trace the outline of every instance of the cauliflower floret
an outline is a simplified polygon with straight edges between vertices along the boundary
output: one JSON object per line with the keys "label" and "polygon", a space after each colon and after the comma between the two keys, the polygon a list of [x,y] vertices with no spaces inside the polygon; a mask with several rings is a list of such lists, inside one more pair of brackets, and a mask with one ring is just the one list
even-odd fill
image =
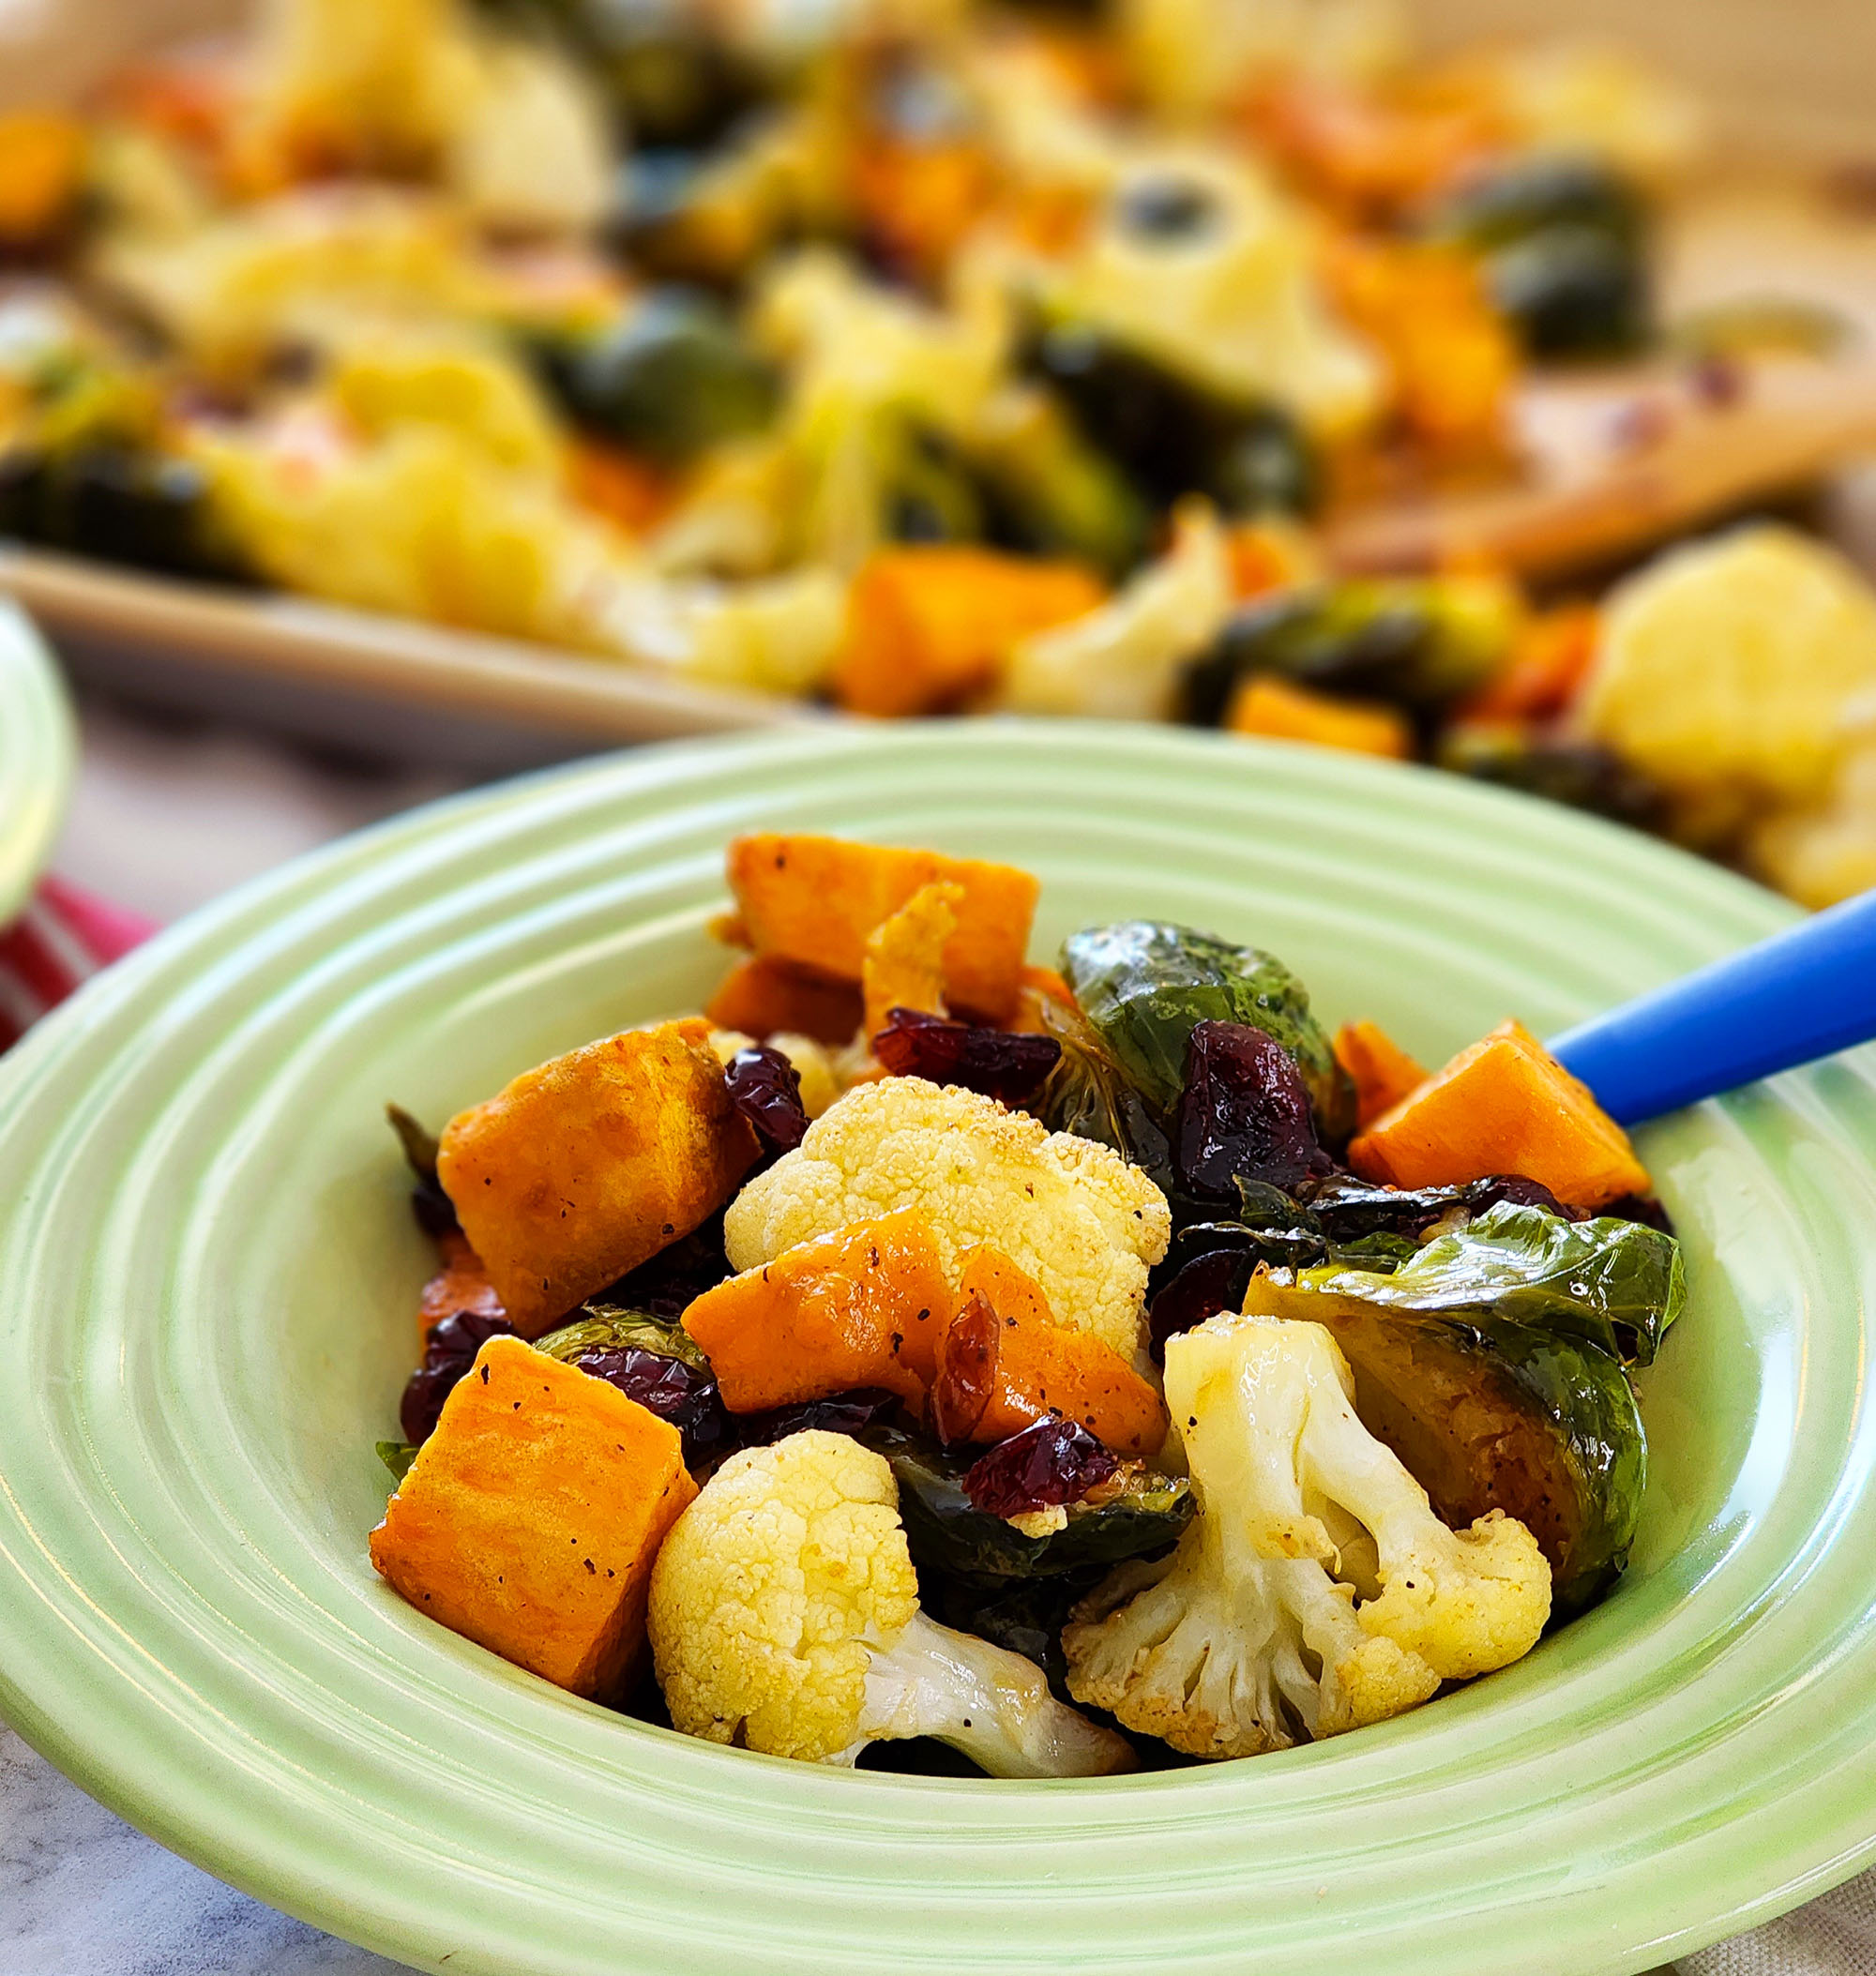
{"label": "cauliflower floret", "polygon": [[732,1203],[724,1219],[728,1258],[737,1272],[759,1267],[791,1247],[853,1223],[915,1206],[930,1224],[949,1282],[959,1286],[961,1252],[979,1244],[992,1244],[1039,1284],[1059,1324],[1096,1335],[1131,1361],[1142,1345],[1142,1305],[1149,1267],[1164,1256],[1170,1237],[1170,1210],[1151,1179],[1106,1147],[1066,1134],[1049,1134],[1040,1123],[978,1094],[911,1078],[888,1078],[852,1089],[810,1126],[801,1145],[749,1183]]}
{"label": "cauliflower floret", "polygon": [[[1328,1331],[1315,1324],[1226,1314],[1170,1341],[1166,1355],[1166,1396],[1201,1495],[1201,1511],[1170,1560],[1122,1567],[1083,1605],[1063,1635],[1071,1694],[1187,1753],[1213,1757],[1252,1755],[1386,1718],[1429,1699],[1443,1680],[1463,1679],[1507,1665],[1534,1646],[1550,1614],[1551,1571],[1527,1528],[1495,1511],[1458,1534],[1438,1521],[1424,1491],[1391,1451],[1369,1435],[1352,1410],[1353,1375]],[[1344,1570],[1379,1589],[1363,1600]]]}
{"label": "cauliflower floret", "polygon": [[1156,719],[1170,718],[1180,670],[1213,641],[1229,616],[1233,601],[1224,532],[1208,503],[1183,503],[1174,519],[1173,541],[1166,554],[1136,574],[1114,596],[1084,615],[1021,641],[1008,656],[998,695],[1001,705],[1017,712]]}
{"label": "cauliflower floret", "polygon": [[648,1622],[658,1676],[675,1727],[691,1735],[798,1759],[850,1765],[870,1741],[931,1736],[953,1744],[995,1776],[1101,1775],[1134,1765],[1126,1742],[1054,1699],[1039,1668],[1021,1656],[924,1618],[887,1461],[846,1436],[812,1430],[731,1457],[679,1518],[661,1548],[651,1579]]}
{"label": "cauliflower floret", "polygon": [[1851,738],[1850,718],[1859,699],[1876,692],[1876,595],[1853,566],[1832,550],[1788,528],[1766,524],[1676,550],[1616,588],[1610,597],[1596,659],[1583,689],[1580,714],[1586,732],[1658,782],[1677,803],[1684,833],[1718,842],[1757,815],[1809,806],[1829,783]]}

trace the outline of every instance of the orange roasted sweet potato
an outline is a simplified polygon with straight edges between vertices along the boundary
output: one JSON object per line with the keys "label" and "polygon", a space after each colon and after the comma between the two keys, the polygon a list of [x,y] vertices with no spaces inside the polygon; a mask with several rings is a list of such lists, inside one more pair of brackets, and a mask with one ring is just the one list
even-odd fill
{"label": "orange roasted sweet potato", "polygon": [[756,955],[736,962],[706,1005],[705,1014],[716,1028],[739,1032],[762,1039],[776,1033],[806,1034],[825,1044],[839,1047],[851,1042],[862,1023],[862,998],[857,983],[816,975],[776,955]]}
{"label": "orange roasted sweet potato", "polygon": [[15,246],[42,239],[53,233],[70,214],[83,189],[88,143],[85,127],[73,116],[54,110],[21,109],[0,114],[0,240]]}
{"label": "orange roasted sweet potato", "polygon": [[460,1230],[452,1229],[437,1238],[439,1267],[424,1286],[418,1307],[420,1344],[427,1340],[431,1326],[452,1314],[464,1311],[487,1317],[505,1317],[507,1313],[482,1262]]}
{"label": "orange roasted sweet potato", "polygon": [[1223,723],[1230,732],[1292,741],[1402,760],[1412,752],[1413,733],[1406,716],[1397,708],[1380,703],[1338,700],[1262,672],[1248,679],[1233,693]]}
{"label": "orange roasted sweet potato", "polygon": [[1408,1187],[1455,1184],[1496,1174],[1517,1174],[1540,1182],[1569,1206],[1593,1210],[1624,1194],[1647,1191],[1650,1180],[1624,1132],[1521,1024],[1508,1020],[1415,1088],[1351,1142],[1348,1163],[1364,1179]]}
{"label": "orange roasted sweet potato", "polygon": [[931,1428],[941,1441],[995,1443],[1051,1412],[1073,1418],[1117,1453],[1142,1457],[1157,1454],[1167,1437],[1167,1413],[1157,1393],[1112,1348],[1097,1337],[1056,1325],[1041,1288],[1001,1252],[986,1244],[965,1252],[955,1312],[939,1344],[930,1404]]}
{"label": "orange roasted sweet potato", "polygon": [[1356,1092],[1358,1127],[1365,1128],[1425,1081],[1429,1074],[1423,1065],[1398,1046],[1378,1024],[1365,1019],[1342,1025],[1333,1040],[1334,1055],[1353,1079]]}
{"label": "orange roasted sweet potato", "polygon": [[955,931],[944,948],[946,996],[961,1010],[994,1022],[1012,1013],[1018,999],[1030,928],[1039,887],[1036,878],[1010,866],[946,856],[938,852],[866,845],[829,837],[766,834],[737,838],[730,847],[726,872],[738,907],[739,929],[758,955],[771,955],[838,978],[859,982],[868,937],[924,886],[947,881],[962,887]]}
{"label": "orange roasted sweet potato", "polygon": [[835,671],[835,697],[851,712],[879,716],[902,716],[944,711],[992,680],[1012,648],[1023,639],[1087,613],[1103,602],[1103,586],[1081,565],[1013,556],[969,545],[920,544],[882,549],[858,571],[851,590],[847,631]]}
{"label": "orange roasted sweet potato", "polygon": [[767,1264],[742,1273],[696,1298],[685,1312],[684,1326],[708,1357],[726,1406],[734,1412],[761,1411],[868,1386],[889,1389],[916,1409],[922,1408],[934,1367],[937,1336],[951,1314],[953,1299],[932,1235],[920,1214],[907,1209],[873,1221],[854,1224],[793,1247]]}
{"label": "orange roasted sweet potato", "polygon": [[753,1133],[732,1110],[706,1020],[697,1018],[613,1035],[524,1072],[496,1096],[452,1118],[439,1140],[438,1177],[518,1333],[534,1337],[585,1298],[694,1229],[724,1202],[758,1154]]}
{"label": "orange roasted sweet potato", "polygon": [[459,1382],[369,1542],[374,1566],[413,1606],[463,1636],[574,1693],[607,1700],[626,1688],[643,1655],[648,1576],[664,1534],[698,1491],[685,1468],[679,1431],[604,1380],[537,1352],[519,1339],[499,1336],[485,1343],[471,1372]]}

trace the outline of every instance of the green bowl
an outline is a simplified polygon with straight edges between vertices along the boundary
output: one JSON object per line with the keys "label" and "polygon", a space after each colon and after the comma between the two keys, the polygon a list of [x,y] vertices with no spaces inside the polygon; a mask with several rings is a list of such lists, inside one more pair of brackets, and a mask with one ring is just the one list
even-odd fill
{"label": "green bowl", "polygon": [[54,664],[36,627],[17,606],[0,597],[0,928],[12,919],[30,895],[58,828],[68,792],[74,755],[71,718]]}
{"label": "green bowl", "polygon": [[1036,954],[1089,918],[1150,912],[1263,942],[1298,968],[1330,1019],[1368,1013],[1432,1060],[1513,1012],[1545,1033],[1786,924],[1792,910],[1726,874],[1632,835],[1453,779],[1296,748],[1117,728],[1013,724],[813,732],[643,752],[431,808],[306,860],[193,917],[91,985],[0,1066],[0,1705],[29,1741],[114,1809],[229,1881],[338,1933],[448,1975],[1030,1970],[1589,1976],[1647,1968],[1823,1890],[1876,1853],[1876,1519],[1865,1333],[1876,1286],[1876,1096],[1868,1055],[1842,1059],[1658,1124],[1643,1149],[1688,1240],[1694,1299],[1644,1386],[1655,1463],[1634,1568],[1611,1598],[1516,1666],[1394,1723],[1252,1762],[1099,1782],[1003,1784],[816,1770],[687,1741],[568,1697],[423,1620],[372,1576],[363,1541],[387,1492],[371,1443],[393,1429],[427,1260],[381,1109],[387,1097],[437,1120],[535,1061],[620,1025],[696,1006],[723,965],[707,936],[728,837],[752,826],[818,828],[1021,861],[1045,881]]}

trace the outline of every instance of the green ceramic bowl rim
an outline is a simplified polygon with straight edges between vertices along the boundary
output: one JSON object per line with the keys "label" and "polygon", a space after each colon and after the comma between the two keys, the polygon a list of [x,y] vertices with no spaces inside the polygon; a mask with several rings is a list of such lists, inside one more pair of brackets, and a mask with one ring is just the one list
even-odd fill
{"label": "green ceramic bowl rim", "polygon": [[64,813],[75,758],[75,742],[69,708],[51,653],[28,616],[12,601],[0,597],[0,927],[8,924],[26,901],[48,856]]}
{"label": "green ceramic bowl rim", "polygon": [[[1730,875],[1595,822],[1448,778],[1295,748],[1091,725],[1005,723],[756,736],[644,751],[434,806],[305,859],[207,909],[98,978],[0,1065],[0,1377],[16,1406],[0,1416],[0,1708],[26,1738],[109,1805],[228,1881],[325,1927],[427,1968],[513,1972],[1040,1968],[1313,1970],[1350,1955],[1390,1976],[1642,1969],[1833,1885],[1876,1852],[1876,1629],[1862,1583],[1876,1521],[1876,1435],[1863,1404],[1864,1317],[1876,1298],[1876,1094],[1864,1055],[1689,1113],[1659,1144],[1674,1173],[1706,1161],[1766,1223],[1728,1266],[1770,1255],[1793,1286],[1766,1339],[1747,1480],[1681,1569],[1621,1594],[1520,1666],[1400,1722],[1250,1763],[1086,1784],[1007,1785],[833,1772],[697,1744],[591,1710],[419,1621],[357,1566],[295,1542],[295,1501],[268,1497],[266,1449],[247,1449],[239,1377],[189,1334],[214,1298],[265,1280],[240,1214],[262,1200],[288,1129],[281,1108],[450,956],[482,956],[493,981],[608,923],[643,941],[702,927],[722,841],[761,820],[924,841],[1048,838],[1040,869],[1172,871],[1265,909],[1402,929],[1441,910],[1415,953],[1517,971],[1553,1020],[1582,1010],[1597,982],[1659,977],[1787,923],[1791,910]],[[1506,899],[1541,890],[1543,906],[1499,926],[1472,913],[1464,886],[1490,879]]]}

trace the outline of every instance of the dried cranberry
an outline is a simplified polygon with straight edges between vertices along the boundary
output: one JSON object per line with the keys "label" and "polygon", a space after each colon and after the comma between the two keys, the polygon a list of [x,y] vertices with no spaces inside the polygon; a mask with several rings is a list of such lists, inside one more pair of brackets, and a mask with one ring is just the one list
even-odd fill
{"label": "dried cranberry", "polygon": [[427,1334],[424,1364],[406,1383],[401,1405],[401,1424],[405,1442],[421,1445],[434,1429],[445,1401],[455,1386],[469,1370],[482,1344],[490,1337],[514,1335],[514,1326],[504,1317],[465,1309],[448,1314],[432,1324]]}
{"label": "dried cranberry", "polygon": [[888,1013],[887,1026],[873,1037],[874,1053],[889,1072],[976,1091],[1015,1109],[1036,1096],[1061,1055],[1061,1045],[1051,1036],[983,1028],[897,1006]]}
{"label": "dried cranberry", "polygon": [[766,1162],[799,1146],[809,1122],[800,1096],[799,1074],[784,1053],[763,1045],[738,1050],[725,1069],[725,1081],[734,1109],[755,1130]]}
{"label": "dried cranberry", "polygon": [[889,1421],[900,1405],[899,1395],[885,1389],[858,1389],[844,1394],[743,1417],[737,1423],[743,1442],[749,1445],[771,1444],[801,1431],[819,1430],[854,1435]]}
{"label": "dried cranberry", "polygon": [[990,1448],[965,1473],[962,1486],[975,1509],[1003,1517],[1079,1501],[1091,1488],[1112,1477],[1118,1467],[1117,1456],[1083,1426],[1065,1417],[1051,1414]]}
{"label": "dried cranberry", "polygon": [[714,1379],[681,1361],[638,1347],[596,1347],[577,1355],[570,1363],[591,1375],[604,1380],[681,1431],[686,1465],[694,1466],[725,1451],[732,1444],[735,1432]]}
{"label": "dried cranberry", "polygon": [[1181,1177],[1193,1191],[1220,1199],[1232,1199],[1238,1178],[1266,1182],[1287,1191],[1328,1164],[1316,1140],[1308,1092],[1294,1059],[1271,1035],[1253,1025],[1205,1019],[1192,1029],[1188,1047],[1186,1086],[1175,1115],[1175,1160]]}
{"label": "dried cranberry", "polygon": [[1153,1298],[1148,1313],[1152,1355],[1161,1360],[1168,1338],[1191,1329],[1222,1311],[1239,1309],[1257,1259],[1254,1250],[1248,1245],[1220,1246],[1195,1256],[1180,1267]]}
{"label": "dried cranberry", "polygon": [[720,1211],[690,1234],[673,1241],[648,1260],[595,1295],[591,1302],[646,1313],[667,1323],[678,1320],[692,1301],[734,1274],[725,1254],[722,1214]]}
{"label": "dried cranberry", "polygon": [[1629,1194],[1612,1200],[1597,1211],[1600,1215],[1642,1224],[1672,1236],[1676,1232],[1671,1217],[1657,1196]]}

